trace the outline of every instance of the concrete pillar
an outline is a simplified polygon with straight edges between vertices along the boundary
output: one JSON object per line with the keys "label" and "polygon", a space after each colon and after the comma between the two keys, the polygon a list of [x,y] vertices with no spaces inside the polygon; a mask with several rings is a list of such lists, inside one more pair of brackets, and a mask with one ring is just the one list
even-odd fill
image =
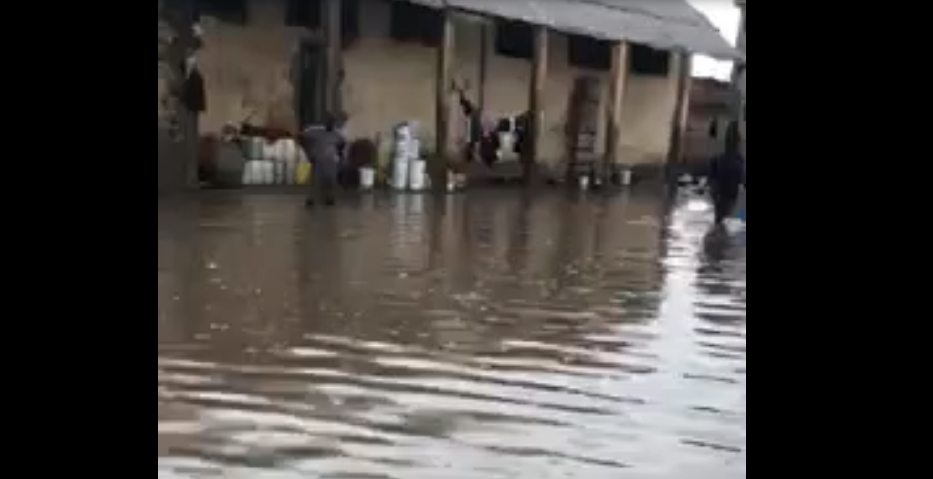
{"label": "concrete pillar", "polygon": [[[743,154],[745,151],[746,139],[746,66],[744,62],[736,66],[733,76],[733,85],[738,93],[735,107],[741,127],[742,139],[742,146]],[[736,0],[736,4],[741,11],[741,21],[737,45],[742,54],[746,54],[746,0]]]}
{"label": "concrete pillar", "polygon": [[536,164],[539,160],[538,155],[544,150],[543,146],[545,118],[544,106],[546,102],[546,89],[548,73],[548,62],[550,53],[549,42],[549,32],[546,26],[536,26],[534,32],[534,54],[532,66],[532,79],[529,92],[529,110],[528,141],[522,156],[523,176],[526,183],[530,183],[535,173]]}
{"label": "concrete pillar", "polygon": [[450,133],[450,122],[452,110],[451,91],[456,50],[455,28],[452,11],[447,10],[443,12],[442,40],[437,53],[436,92],[436,121],[435,125],[436,135],[436,153],[431,160],[429,167],[433,188],[441,192],[447,188],[448,174],[448,155],[453,149],[453,142]]}
{"label": "concrete pillar", "polygon": [[678,73],[676,99],[672,119],[672,125],[670,147],[668,162],[669,166],[677,166],[683,163],[685,137],[689,118],[690,96],[692,86],[692,55],[688,52],[683,52],[677,55],[677,69]]}
{"label": "concrete pillar", "polygon": [[622,131],[624,100],[629,80],[629,66],[630,46],[629,42],[618,42],[613,46],[612,55],[612,68],[610,78],[609,99],[606,112],[608,129],[607,133],[603,173],[604,182],[608,181],[614,166],[621,164],[624,160],[622,153]]}

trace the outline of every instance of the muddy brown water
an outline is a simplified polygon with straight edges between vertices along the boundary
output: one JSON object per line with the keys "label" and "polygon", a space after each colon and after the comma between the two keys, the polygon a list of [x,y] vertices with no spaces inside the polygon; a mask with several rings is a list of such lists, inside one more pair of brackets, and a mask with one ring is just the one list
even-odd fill
{"label": "muddy brown water", "polygon": [[597,198],[490,191],[441,201],[422,196],[357,198],[329,210],[305,211],[299,197],[210,195],[197,200],[159,202],[158,252],[158,478],[276,478],[509,479],[746,478],[746,281],[744,232],[729,238],[708,238],[709,212],[696,201],[666,202],[652,195]]}

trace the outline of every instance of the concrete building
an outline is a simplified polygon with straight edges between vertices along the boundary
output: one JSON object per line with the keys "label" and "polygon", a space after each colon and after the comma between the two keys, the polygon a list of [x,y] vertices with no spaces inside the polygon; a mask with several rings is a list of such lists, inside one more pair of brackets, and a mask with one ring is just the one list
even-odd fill
{"label": "concrete building", "polygon": [[405,120],[420,121],[425,144],[447,155],[455,155],[466,131],[451,85],[465,86],[469,97],[489,115],[513,115],[531,111],[534,160],[553,172],[565,168],[573,147],[568,125],[576,107],[572,103],[575,87],[585,83],[595,86],[587,97],[594,115],[594,155],[618,164],[664,166],[686,119],[691,52],[735,60],[739,55],[707,20],[684,0],[645,2],[641,0],[408,0],[196,0],[202,20],[204,48],[199,57],[208,92],[208,110],[202,121],[203,131],[216,132],[226,123],[246,121],[295,131],[300,124],[319,119],[324,111],[340,108],[349,116],[348,131],[353,138],[387,135],[395,124]]}
{"label": "concrete building", "polygon": [[[742,101],[741,117],[744,125],[745,119],[746,85],[746,71],[744,59],[736,68],[735,73],[735,83],[741,93]],[[741,21],[740,32],[738,42],[738,47],[744,58],[746,51],[746,7],[745,9],[746,0],[736,0],[737,5],[741,11]]]}

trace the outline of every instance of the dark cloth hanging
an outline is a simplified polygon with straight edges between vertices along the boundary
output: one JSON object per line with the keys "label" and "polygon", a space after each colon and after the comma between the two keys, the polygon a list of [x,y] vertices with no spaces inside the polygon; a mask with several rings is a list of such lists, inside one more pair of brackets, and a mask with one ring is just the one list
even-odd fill
{"label": "dark cloth hanging", "polygon": [[738,122],[732,121],[729,125],[726,133],[724,153],[713,159],[710,166],[710,177],[711,189],[716,211],[716,224],[722,223],[732,212],[735,207],[741,192],[741,188],[745,183],[745,159],[741,153],[741,139],[740,126]]}
{"label": "dark cloth hanging", "polygon": [[183,86],[183,103],[188,111],[201,114],[207,112],[207,103],[205,81],[198,68],[194,67],[186,79]]}

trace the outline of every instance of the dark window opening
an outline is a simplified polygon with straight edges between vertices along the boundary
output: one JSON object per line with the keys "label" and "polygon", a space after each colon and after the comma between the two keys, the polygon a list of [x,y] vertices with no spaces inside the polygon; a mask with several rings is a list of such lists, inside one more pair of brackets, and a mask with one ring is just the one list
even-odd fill
{"label": "dark window opening", "polygon": [[568,62],[571,66],[593,70],[602,71],[609,71],[612,67],[612,57],[613,43],[589,37],[575,35],[571,35],[569,39]]}
{"label": "dark window opening", "polygon": [[287,26],[305,28],[312,30],[316,30],[322,27],[322,2],[319,0],[288,0],[285,22]]}
{"label": "dark window opening", "polygon": [[414,42],[433,47],[439,46],[442,40],[443,32],[443,18],[441,12],[427,7],[406,2],[392,2],[391,11],[390,34],[393,39],[403,42]]}
{"label": "dark window opening", "polygon": [[498,54],[506,57],[531,60],[534,55],[534,28],[529,24],[521,22],[511,21],[500,21],[497,25],[495,48]]}
{"label": "dark window opening", "polygon": [[360,0],[343,0],[342,5],[342,23],[341,27],[342,37],[342,42],[344,47],[351,47],[360,37],[361,32],[360,19]]}
{"label": "dark window opening", "polygon": [[666,51],[658,50],[642,45],[633,45],[631,52],[631,70],[633,74],[665,77],[669,75],[671,64],[671,54]]}
{"label": "dark window opening", "polygon": [[[324,2],[320,0],[288,0],[285,22],[287,26],[303,28],[311,30],[320,30],[323,26],[323,12]],[[360,19],[359,0],[343,0],[341,14],[341,24],[342,42],[345,47],[352,45],[360,37]]]}
{"label": "dark window opening", "polygon": [[248,22],[248,0],[195,0],[195,15],[197,19],[203,16],[207,16],[215,18],[223,22],[244,25]]}

